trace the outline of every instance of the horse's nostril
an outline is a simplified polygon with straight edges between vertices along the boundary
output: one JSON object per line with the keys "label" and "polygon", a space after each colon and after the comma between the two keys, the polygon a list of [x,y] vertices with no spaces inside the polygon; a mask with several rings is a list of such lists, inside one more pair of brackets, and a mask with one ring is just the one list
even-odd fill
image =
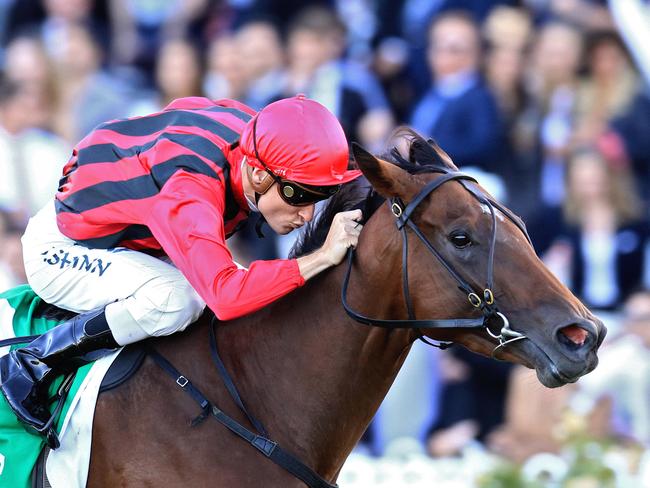
{"label": "horse's nostril", "polygon": [[559,329],[558,333],[561,339],[567,339],[570,341],[571,345],[580,347],[584,345],[588,338],[589,333],[585,329],[573,324]]}

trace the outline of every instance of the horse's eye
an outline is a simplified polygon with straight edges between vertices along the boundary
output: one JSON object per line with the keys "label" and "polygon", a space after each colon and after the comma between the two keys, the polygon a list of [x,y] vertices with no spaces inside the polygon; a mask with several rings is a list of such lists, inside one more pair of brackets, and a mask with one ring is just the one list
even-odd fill
{"label": "horse's eye", "polygon": [[470,237],[466,234],[461,232],[457,232],[450,235],[449,239],[454,246],[461,249],[467,247],[471,245],[471,241]]}

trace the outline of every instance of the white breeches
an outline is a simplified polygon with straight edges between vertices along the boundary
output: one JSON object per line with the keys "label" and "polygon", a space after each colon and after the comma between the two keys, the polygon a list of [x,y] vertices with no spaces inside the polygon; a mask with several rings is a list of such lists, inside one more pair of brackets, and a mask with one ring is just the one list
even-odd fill
{"label": "white breeches", "polygon": [[103,249],[91,249],[80,245],[65,236],[58,230],[54,206],[52,201],[30,220],[22,240],[25,266],[28,281],[34,292],[49,303],[74,312],[84,312],[105,306],[107,321],[117,342],[124,345],[152,336],[164,336],[183,330],[200,316],[206,305],[177,268],[167,262],[140,252],[125,248]]}

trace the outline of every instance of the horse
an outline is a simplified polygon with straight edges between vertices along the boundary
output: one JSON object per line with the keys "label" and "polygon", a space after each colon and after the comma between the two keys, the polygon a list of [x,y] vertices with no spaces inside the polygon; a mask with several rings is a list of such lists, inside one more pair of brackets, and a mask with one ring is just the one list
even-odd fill
{"label": "horse", "polygon": [[[335,212],[354,207],[364,208],[366,221],[351,259],[320,274],[292,293],[253,314],[217,325],[216,338],[225,369],[230,373],[248,412],[265,425],[272,439],[331,485],[372,419],[414,343],[418,339],[454,342],[478,353],[534,368],[541,383],[551,388],[573,382],[597,366],[597,351],[607,331],[603,325],[543,264],[536,255],[522,223],[469,177],[462,174],[440,147],[406,129],[394,137],[401,148],[377,157],[354,145],[353,156],[365,177],[344,187],[327,206],[298,247],[297,254],[319,247]],[[100,394],[96,405],[88,480],[88,487],[192,486],[197,487],[304,487],[304,483],[215,421],[192,422],[200,408],[151,357],[147,357],[137,373],[121,386]],[[149,340],[149,346],[162,355],[214,404],[248,429],[255,428],[230,396],[224,382],[212,364],[209,337],[212,319],[209,312],[181,334]]]}

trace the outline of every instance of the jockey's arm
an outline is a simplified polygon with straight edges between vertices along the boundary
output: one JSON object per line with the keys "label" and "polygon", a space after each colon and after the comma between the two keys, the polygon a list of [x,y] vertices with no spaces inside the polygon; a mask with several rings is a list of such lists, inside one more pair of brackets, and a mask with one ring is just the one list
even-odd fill
{"label": "jockey's arm", "polygon": [[[167,254],[219,319],[230,320],[255,311],[287,294],[306,282],[297,260],[273,260],[252,262],[248,270],[237,267],[226,245],[223,214],[224,210],[223,186],[217,180],[201,175],[180,171],[170,179],[161,190],[145,223]],[[323,253],[302,258],[307,278],[331,265],[329,256]]]}

